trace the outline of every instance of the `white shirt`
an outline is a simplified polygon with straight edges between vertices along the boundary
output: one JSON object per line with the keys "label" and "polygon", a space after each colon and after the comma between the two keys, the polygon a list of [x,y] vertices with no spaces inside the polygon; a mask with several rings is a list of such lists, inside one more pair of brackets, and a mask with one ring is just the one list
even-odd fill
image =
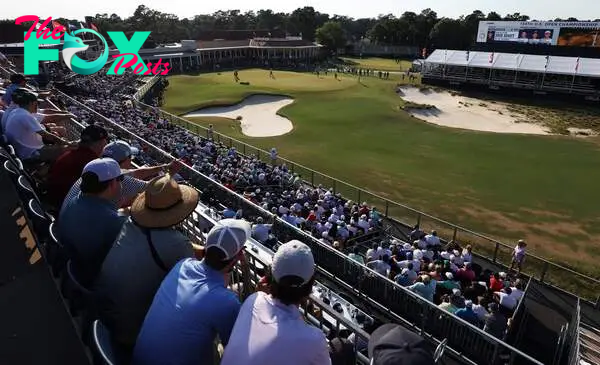
{"label": "white shirt", "polygon": [[385,262],[381,260],[374,260],[376,261],[371,261],[366,264],[367,267],[380,274],[387,277],[388,276],[391,269],[391,266]]}
{"label": "white shirt", "polygon": [[8,140],[15,148],[17,156],[22,159],[28,159],[38,150],[44,146],[41,135],[38,133],[44,130],[43,128],[34,116],[28,111],[22,108],[18,108],[10,113],[7,119],[6,124],[5,133]]}
{"label": "white shirt", "polygon": [[496,292],[497,296],[498,294],[500,298],[500,305],[506,308],[510,309],[514,309],[517,305],[517,301],[514,297],[503,292]]}
{"label": "white shirt", "polygon": [[483,306],[475,304],[473,304],[472,308],[475,313],[479,319],[480,321],[484,321],[486,317],[489,313]]}
{"label": "white shirt", "polygon": [[220,364],[227,365],[327,365],[331,364],[326,337],[322,331],[304,322],[297,306],[291,305],[286,306],[271,296],[262,292],[257,292],[248,297],[242,305]]}
{"label": "white shirt", "polygon": [[511,293],[510,295],[515,298],[515,299],[518,303],[522,297],[524,293],[522,290],[518,289],[515,287],[511,287]]}

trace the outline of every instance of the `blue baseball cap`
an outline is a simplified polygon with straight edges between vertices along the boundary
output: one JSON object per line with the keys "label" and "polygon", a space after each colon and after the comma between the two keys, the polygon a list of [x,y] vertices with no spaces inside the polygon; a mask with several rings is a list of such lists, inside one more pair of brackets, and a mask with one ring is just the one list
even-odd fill
{"label": "blue baseball cap", "polygon": [[125,173],[127,171],[122,170],[117,161],[111,158],[98,158],[86,164],[83,170],[82,175],[86,173],[91,173],[95,174],[98,179],[98,182],[104,182],[112,180],[117,178]]}
{"label": "blue baseball cap", "polygon": [[118,140],[105,145],[102,155],[104,157],[108,157],[113,159],[120,163],[124,161],[132,156],[139,154],[139,149],[133,147],[128,143],[122,140]]}

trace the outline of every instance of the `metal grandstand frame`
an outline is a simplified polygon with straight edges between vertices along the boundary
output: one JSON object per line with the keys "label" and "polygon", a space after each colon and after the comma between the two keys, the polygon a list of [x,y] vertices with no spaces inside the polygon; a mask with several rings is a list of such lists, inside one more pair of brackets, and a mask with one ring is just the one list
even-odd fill
{"label": "metal grandstand frame", "polygon": [[[406,227],[418,224],[425,230],[436,229],[440,235],[464,245],[471,244],[478,255],[493,263],[508,268],[510,266],[513,247],[491,237],[478,233],[394,201],[385,198],[381,196],[284,158],[277,157],[282,161],[294,172],[300,174],[306,182],[313,186],[321,185],[325,187],[332,187],[336,193],[340,192],[345,198],[360,202],[365,200],[371,205],[377,207],[389,221]],[[567,292],[558,282],[564,283],[568,282],[578,289],[578,294],[590,301],[600,302],[600,280],[576,271],[563,265],[557,264],[528,252],[524,273],[541,282],[550,285]],[[245,155],[254,154],[266,161],[270,161],[269,152],[222,134],[212,131],[213,138],[237,149],[241,153]],[[183,118],[169,113],[161,109],[150,106],[138,100],[138,105],[148,110],[157,110],[161,113],[162,117],[199,135],[208,136],[210,132],[208,128],[192,123]]]}
{"label": "metal grandstand frame", "polygon": [[[319,241],[300,229],[291,225],[218,183],[186,165],[180,173],[192,185],[203,191],[210,190],[211,195],[222,204],[241,207],[244,217],[252,221],[259,216],[273,225],[271,230],[281,242],[296,239],[303,241],[311,248],[318,266],[317,272],[352,293],[363,301],[383,312],[400,323],[415,330],[435,344],[439,344],[447,338],[447,352],[467,364],[496,364],[501,358],[511,364],[542,365],[542,363],[514,347],[488,334],[482,330],[425,300],[409,290],[384,277],[363,265],[349,259],[346,255]],[[175,158],[171,155],[100,114],[86,105],[57,90],[57,94],[61,95],[65,100],[89,111],[95,116],[96,120],[112,129],[114,133],[125,139],[136,140],[144,146],[146,153],[159,162],[165,162]],[[71,126],[68,130],[76,137],[78,127]],[[192,216],[188,226],[196,226]],[[266,151],[260,150],[265,155]]]}

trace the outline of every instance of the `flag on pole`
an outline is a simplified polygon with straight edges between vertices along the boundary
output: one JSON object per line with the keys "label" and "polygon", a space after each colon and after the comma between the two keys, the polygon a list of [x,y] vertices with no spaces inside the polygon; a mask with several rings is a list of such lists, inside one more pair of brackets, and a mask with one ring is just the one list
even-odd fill
{"label": "flag on pole", "polygon": [[576,61],[575,72],[578,72],[579,67],[580,63],[580,57],[578,57]]}
{"label": "flag on pole", "polygon": [[490,54],[489,58],[489,62],[491,65],[494,61],[494,52],[493,52],[491,53]]}
{"label": "flag on pole", "polygon": [[470,51],[466,51],[466,61],[468,62],[469,61]]}

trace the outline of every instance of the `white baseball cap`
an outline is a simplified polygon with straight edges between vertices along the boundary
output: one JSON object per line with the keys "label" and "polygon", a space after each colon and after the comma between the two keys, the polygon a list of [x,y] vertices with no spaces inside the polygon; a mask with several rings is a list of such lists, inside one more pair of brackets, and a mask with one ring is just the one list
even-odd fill
{"label": "white baseball cap", "polygon": [[272,273],[274,281],[278,281],[287,276],[294,276],[299,277],[304,281],[299,285],[304,285],[310,281],[314,274],[315,268],[314,258],[310,249],[307,245],[297,240],[292,240],[281,245],[273,256],[272,265]]}
{"label": "white baseball cap", "polygon": [[91,173],[95,174],[99,182],[104,182],[115,179],[120,176],[127,171],[122,171],[118,163],[118,162],[111,158],[98,158],[93,160],[86,164],[82,172],[82,175],[86,173]]}
{"label": "white baseball cap", "polygon": [[251,228],[249,223],[245,220],[233,219],[221,219],[209,232],[206,239],[206,249],[213,247],[219,248],[225,255],[225,260],[229,260],[235,257],[243,248],[247,239],[251,234]]}

